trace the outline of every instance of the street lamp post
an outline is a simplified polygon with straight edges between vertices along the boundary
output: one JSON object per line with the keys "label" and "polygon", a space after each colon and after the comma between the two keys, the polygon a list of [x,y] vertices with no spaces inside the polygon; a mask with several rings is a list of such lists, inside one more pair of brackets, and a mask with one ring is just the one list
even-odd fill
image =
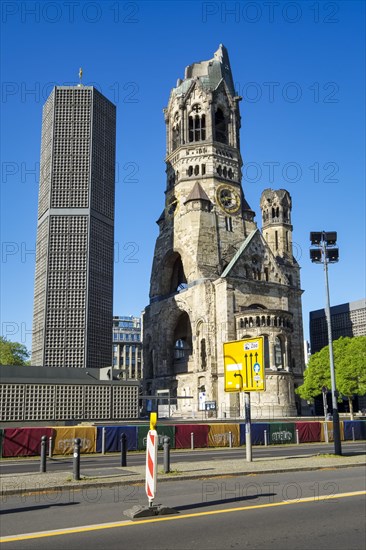
{"label": "street lamp post", "polygon": [[337,400],[338,394],[336,387],[336,382],[334,364],[332,333],[330,310],[329,283],[328,282],[328,263],[334,263],[338,261],[339,255],[339,250],[335,247],[337,239],[337,232],[323,232],[311,232],[310,235],[311,244],[318,247],[310,250],[310,257],[312,262],[319,263],[323,263],[324,267],[326,294],[326,306],[325,310],[328,333],[331,382],[332,404],[333,432],[334,442],[334,452],[337,456],[342,454],[340,433],[340,426]]}

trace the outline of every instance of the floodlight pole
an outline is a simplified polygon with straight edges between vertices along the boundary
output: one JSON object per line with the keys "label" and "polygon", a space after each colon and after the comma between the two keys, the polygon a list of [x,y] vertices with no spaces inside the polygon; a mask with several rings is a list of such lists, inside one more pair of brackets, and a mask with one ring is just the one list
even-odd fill
{"label": "floodlight pole", "polygon": [[340,431],[340,425],[337,400],[338,394],[336,387],[336,383],[334,363],[333,345],[330,309],[330,300],[328,276],[328,263],[326,249],[326,242],[324,232],[322,238],[322,254],[323,258],[325,279],[326,295],[326,307],[325,309],[328,333],[330,367],[331,381],[332,405],[333,430],[334,446],[334,453],[337,455],[342,455]]}

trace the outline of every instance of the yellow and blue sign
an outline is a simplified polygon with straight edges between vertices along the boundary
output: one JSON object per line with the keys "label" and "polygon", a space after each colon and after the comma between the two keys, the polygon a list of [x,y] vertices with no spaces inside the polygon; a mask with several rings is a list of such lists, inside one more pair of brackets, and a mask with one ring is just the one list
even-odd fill
{"label": "yellow and blue sign", "polygon": [[246,392],[255,391],[265,391],[264,346],[264,338],[260,337],[230,342],[223,343],[224,355],[225,392],[237,392],[242,391]]}

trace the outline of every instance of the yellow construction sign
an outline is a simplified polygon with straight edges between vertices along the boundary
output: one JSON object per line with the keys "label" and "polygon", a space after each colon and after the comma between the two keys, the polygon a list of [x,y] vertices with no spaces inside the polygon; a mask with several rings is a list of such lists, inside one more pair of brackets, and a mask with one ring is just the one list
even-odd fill
{"label": "yellow construction sign", "polygon": [[260,337],[230,342],[223,343],[224,355],[225,392],[237,392],[242,391],[246,392],[255,391],[265,391],[264,346],[264,338]]}

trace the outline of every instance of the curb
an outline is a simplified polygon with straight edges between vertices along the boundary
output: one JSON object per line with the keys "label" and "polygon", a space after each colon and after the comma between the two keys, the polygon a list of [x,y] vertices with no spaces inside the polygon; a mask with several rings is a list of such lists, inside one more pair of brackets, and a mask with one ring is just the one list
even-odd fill
{"label": "curb", "polygon": [[[171,477],[158,478],[158,483],[176,481],[208,479],[220,477],[227,478],[239,476],[271,474],[291,472],[310,471],[329,469],[342,469],[356,467],[365,467],[364,463],[353,463],[349,464],[340,464],[309,466],[296,466],[288,468],[277,468],[265,470],[237,471],[234,473],[227,473],[223,472],[219,473],[203,474],[172,475]],[[113,487],[117,485],[144,485],[145,479],[141,476],[140,479],[130,480],[119,480],[104,482],[89,482],[83,483],[82,481],[77,484],[64,485],[56,485],[48,487],[23,489],[25,488],[17,488],[4,491],[0,490],[0,497],[4,503],[7,496],[30,494],[42,494],[54,492],[66,492],[72,490],[80,490],[98,487],[104,488]]]}

